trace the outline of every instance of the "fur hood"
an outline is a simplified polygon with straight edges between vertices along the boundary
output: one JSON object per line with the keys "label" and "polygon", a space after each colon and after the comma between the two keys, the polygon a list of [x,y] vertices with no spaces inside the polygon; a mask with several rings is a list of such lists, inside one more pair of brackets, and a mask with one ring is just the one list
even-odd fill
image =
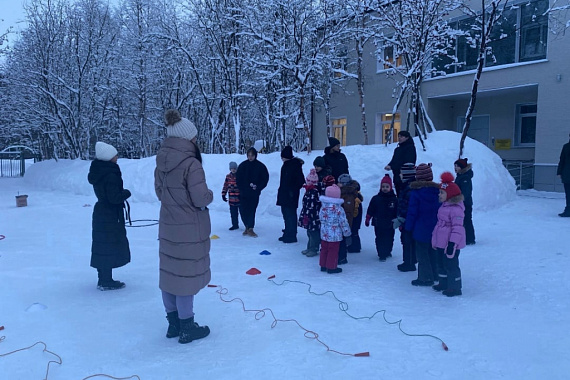
{"label": "fur hood", "polygon": [[432,181],[414,181],[410,183],[410,187],[413,191],[414,190],[426,187],[432,187],[440,189],[439,188],[439,184]]}
{"label": "fur hood", "polygon": [[463,194],[459,194],[459,195],[453,197],[445,201],[448,203],[453,204],[457,204],[464,201],[464,197]]}
{"label": "fur hood", "polygon": [[322,203],[326,203],[342,205],[344,202],[345,201],[341,198],[334,198],[323,195],[322,194],[319,198],[319,199],[321,202]]}
{"label": "fur hood", "polygon": [[470,163],[468,163],[466,167],[462,169],[457,173],[458,175],[467,173],[469,171],[472,169],[472,164]]}

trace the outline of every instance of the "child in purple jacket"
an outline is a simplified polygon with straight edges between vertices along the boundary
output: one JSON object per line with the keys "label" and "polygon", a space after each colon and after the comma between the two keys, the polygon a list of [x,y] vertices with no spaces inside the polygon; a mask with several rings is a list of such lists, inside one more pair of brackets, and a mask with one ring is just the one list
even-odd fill
{"label": "child in purple jacket", "polygon": [[439,284],[432,287],[437,291],[443,291],[443,294],[450,297],[461,295],[462,291],[461,271],[459,267],[459,259],[460,250],[466,246],[466,236],[465,229],[463,225],[465,207],[463,202],[464,198],[458,185],[454,183],[454,176],[449,172],[444,172],[441,176],[441,183],[439,193],[439,200],[442,204],[437,213],[438,220],[432,234],[432,247],[437,250]]}

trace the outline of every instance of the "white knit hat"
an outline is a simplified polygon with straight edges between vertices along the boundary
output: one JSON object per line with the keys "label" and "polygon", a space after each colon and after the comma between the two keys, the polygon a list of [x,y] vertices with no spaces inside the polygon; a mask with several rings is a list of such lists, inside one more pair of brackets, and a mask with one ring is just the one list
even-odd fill
{"label": "white knit hat", "polygon": [[96,158],[103,161],[109,161],[113,158],[118,154],[117,150],[112,145],[104,143],[105,142],[96,142],[95,148]]}
{"label": "white knit hat", "polygon": [[179,111],[175,109],[171,109],[165,112],[165,118],[168,137],[177,137],[186,139],[191,140],[197,135],[197,129],[193,123],[189,120],[181,117]]}

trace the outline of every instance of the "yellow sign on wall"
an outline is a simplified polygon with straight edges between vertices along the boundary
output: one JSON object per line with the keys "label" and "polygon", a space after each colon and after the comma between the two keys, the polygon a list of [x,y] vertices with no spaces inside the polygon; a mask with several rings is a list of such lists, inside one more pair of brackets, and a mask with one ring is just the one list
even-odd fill
{"label": "yellow sign on wall", "polygon": [[496,139],[495,142],[495,150],[510,150],[511,148],[511,139]]}

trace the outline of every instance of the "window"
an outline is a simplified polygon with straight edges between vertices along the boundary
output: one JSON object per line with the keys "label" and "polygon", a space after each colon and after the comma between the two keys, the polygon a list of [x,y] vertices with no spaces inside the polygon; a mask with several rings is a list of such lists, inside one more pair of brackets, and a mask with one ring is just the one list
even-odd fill
{"label": "window", "polygon": [[543,1],[527,4],[521,7],[521,37],[519,61],[528,61],[546,58],[546,46],[548,30],[548,15],[544,14],[548,7],[548,1]]}
{"label": "window", "polygon": [[516,145],[521,146],[534,146],[536,138],[536,128],[537,108],[537,104],[519,104],[516,108],[516,113],[515,140]]}
{"label": "window", "polygon": [[381,71],[396,67],[401,67],[403,64],[403,57],[404,56],[400,55],[394,58],[394,46],[390,46],[383,43],[381,43],[379,51],[382,58],[378,59],[377,71]]}
{"label": "window", "polygon": [[[532,2],[526,2],[505,10],[493,27],[488,44],[489,52],[485,58],[485,66],[488,67],[542,59],[546,58],[548,30],[548,15],[544,15],[548,7],[548,0],[540,0]],[[457,64],[453,64],[452,60],[448,57],[444,56],[435,57],[432,64],[435,70],[434,76],[475,69],[477,65],[478,51],[477,46],[479,42],[475,33],[478,28],[473,28],[476,18],[472,17],[449,23],[453,28],[464,32],[463,35],[458,36],[455,45],[455,51],[450,52],[457,58]]]}
{"label": "window", "polygon": [[[398,141],[397,135],[401,128],[400,114],[398,113],[394,114],[390,113],[381,113],[376,116],[376,131],[375,143],[390,143]],[[391,123],[394,118],[394,130],[393,134],[390,139],[390,131]]]}
{"label": "window", "polygon": [[343,46],[338,52],[337,50],[336,59],[332,63],[333,70],[333,74],[334,78],[341,78],[345,75],[342,73],[347,71],[348,63],[348,50],[346,46]]}
{"label": "window", "polygon": [[345,118],[340,118],[336,119],[332,119],[332,133],[333,137],[337,139],[341,142],[341,146],[346,146],[346,141],[347,119]]}

